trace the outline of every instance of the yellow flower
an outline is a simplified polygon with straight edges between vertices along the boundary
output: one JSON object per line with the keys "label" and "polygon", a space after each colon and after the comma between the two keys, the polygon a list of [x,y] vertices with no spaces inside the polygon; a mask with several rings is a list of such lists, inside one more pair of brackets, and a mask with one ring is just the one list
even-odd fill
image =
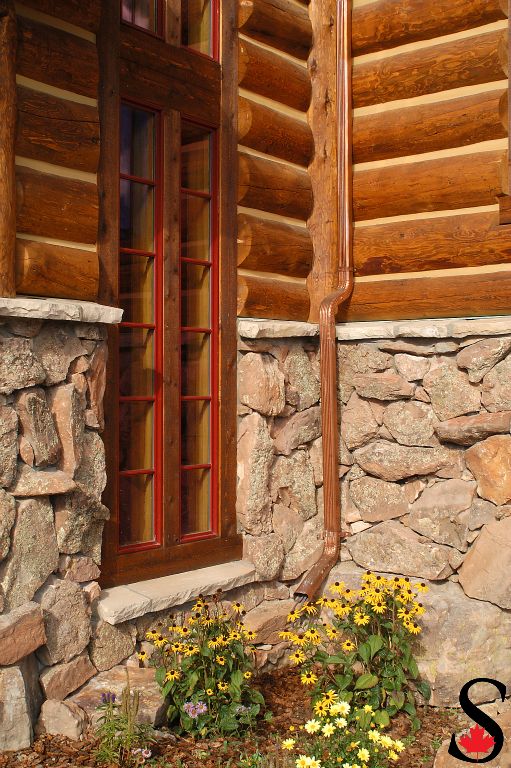
{"label": "yellow flower", "polygon": [[328,637],[333,640],[334,639],[338,638],[340,633],[338,629],[330,625],[326,624],[325,626],[325,630]]}
{"label": "yellow flower", "polygon": [[335,723],[338,728],[346,728],[347,724],[347,720],[345,718],[341,717],[342,718],[337,718],[335,719]]}
{"label": "yellow flower", "polygon": [[288,630],[285,630],[280,632],[279,631],[278,635],[281,639],[285,640],[289,640],[293,638],[294,637],[294,633]]}
{"label": "yellow flower", "polygon": [[243,677],[248,680],[249,679],[252,677],[252,672],[250,671],[245,671]]}
{"label": "yellow flower", "polygon": [[297,768],[309,768],[310,764],[310,758],[304,755],[300,755],[297,759],[295,764]]}
{"label": "yellow flower", "polygon": [[142,651],[136,654],[139,660],[143,662],[147,660],[148,656],[147,652],[146,651]]}
{"label": "yellow flower", "polygon": [[350,605],[347,603],[339,603],[334,610],[335,615],[339,617],[340,618],[342,618],[346,616],[350,613],[352,609]]}
{"label": "yellow flower", "polygon": [[378,743],[380,740],[380,732],[377,730],[372,730],[368,732],[367,736],[370,741],[374,743]]}
{"label": "yellow flower", "polygon": [[425,593],[429,591],[429,587],[423,582],[419,583],[416,583],[413,585],[415,589],[419,592]]}
{"label": "yellow flower", "polygon": [[393,750],[392,750],[388,752],[388,758],[394,761],[396,761],[399,759],[399,755]]}
{"label": "yellow flower", "polygon": [[165,676],[165,680],[172,682],[179,679],[181,675],[181,673],[177,670],[171,670],[167,672]]}
{"label": "yellow flower", "polygon": [[303,612],[308,614],[309,615],[313,615],[317,613],[317,609],[313,604],[309,603],[308,603],[303,606],[302,610]]}
{"label": "yellow flower", "polygon": [[345,701],[340,701],[342,702],[338,702],[336,714],[340,714],[344,716],[348,715],[351,710],[351,707],[349,703]]}
{"label": "yellow flower", "polygon": [[386,607],[385,603],[377,602],[376,602],[372,604],[372,609],[375,613],[379,614],[383,614],[385,611]]}
{"label": "yellow flower", "polygon": [[256,640],[256,632],[252,630],[248,630],[244,629],[243,632],[247,640],[252,641]]}
{"label": "yellow flower", "polygon": [[413,605],[416,616],[420,616],[424,614],[426,610],[422,603],[419,603],[415,602],[411,605]]}
{"label": "yellow flower", "polygon": [[321,768],[321,764],[320,760],[317,760],[313,755],[313,757],[309,759],[308,767],[311,768]]}
{"label": "yellow flower", "polygon": [[343,714],[344,706],[344,702],[337,702],[332,704],[329,710],[330,715],[334,716],[339,714]]}
{"label": "yellow flower", "polygon": [[405,620],[409,620],[412,615],[413,615],[413,611],[406,605],[404,605],[398,609],[397,614],[398,618]]}
{"label": "yellow flower", "polygon": [[305,635],[300,633],[301,634],[293,634],[291,638],[290,638],[293,645],[300,647],[304,646],[306,644],[307,640]]}
{"label": "yellow flower", "polygon": [[305,723],[304,728],[305,729],[307,733],[312,734],[316,733],[321,729],[321,725],[320,722],[314,719],[311,719]]}
{"label": "yellow flower", "polygon": [[231,631],[229,635],[229,639],[233,641],[240,641],[242,638],[242,636],[240,632],[235,631]]}
{"label": "yellow flower", "polygon": [[286,750],[292,750],[295,744],[295,740],[291,738],[287,738],[289,739],[285,739],[282,743],[282,748]]}
{"label": "yellow flower", "polygon": [[300,615],[300,610],[295,608],[288,614],[287,619],[288,622],[293,623],[297,621],[299,619]]}
{"label": "yellow flower", "polygon": [[335,731],[335,726],[330,723],[327,723],[323,726],[322,731],[323,735],[327,737],[327,738],[331,736]]}
{"label": "yellow flower", "polygon": [[157,636],[158,638],[158,632],[154,630],[150,630],[146,632],[146,639],[150,640],[154,640]]}
{"label": "yellow flower", "polygon": [[361,578],[362,582],[366,583],[370,583],[373,579],[373,575],[371,571],[367,570],[363,575]]}
{"label": "yellow flower", "polygon": [[206,693],[209,697],[210,696],[214,695],[214,691],[210,688],[209,687],[206,691]]}
{"label": "yellow flower", "polygon": [[328,605],[328,600],[326,597],[322,596],[316,600],[316,605],[322,607],[326,605]]}
{"label": "yellow flower", "polygon": [[233,602],[232,605],[232,609],[235,613],[240,614],[245,610],[244,605],[239,602]]}
{"label": "yellow flower", "polygon": [[342,594],[344,590],[344,582],[341,582],[337,581],[330,585],[329,589],[332,593],[337,594]]}
{"label": "yellow flower", "polygon": [[360,626],[364,626],[368,624],[370,620],[370,617],[366,614],[359,611],[355,611],[353,618],[355,625]]}
{"label": "yellow flower", "polygon": [[312,627],[306,631],[304,637],[308,640],[312,642],[314,644],[320,644],[321,640],[321,637],[318,630],[314,627]]}
{"label": "yellow flower", "polygon": [[395,740],[394,743],[394,749],[398,752],[402,752],[405,748],[405,747],[404,743],[400,740]]}
{"label": "yellow flower", "polygon": [[389,749],[393,748],[394,744],[393,740],[389,736],[384,734],[385,735],[381,735],[380,740],[381,745],[388,749]]}
{"label": "yellow flower", "polygon": [[228,684],[222,681],[221,681],[218,683],[218,687],[220,691],[227,691],[229,686],[228,685]]}
{"label": "yellow flower", "polygon": [[363,762],[368,762],[370,758],[370,754],[368,750],[365,748],[361,748],[357,753],[357,757]]}
{"label": "yellow flower", "polygon": [[297,665],[304,662],[306,660],[306,656],[305,655],[301,650],[298,650],[294,652],[288,657],[290,661]]}
{"label": "yellow flower", "polygon": [[350,640],[346,640],[341,646],[342,650],[343,650],[347,653],[349,653],[356,649],[356,645],[351,641]]}
{"label": "yellow flower", "polygon": [[366,704],[363,708],[363,711],[366,713],[373,713],[374,711],[371,705]]}
{"label": "yellow flower", "polygon": [[310,671],[306,672],[304,672],[301,676],[301,680],[302,684],[307,685],[312,685],[316,683],[318,679],[316,675]]}
{"label": "yellow flower", "polygon": [[183,647],[181,643],[177,642],[173,643],[172,643],[170,647],[172,652],[177,653],[181,652]]}
{"label": "yellow flower", "polygon": [[319,701],[314,705],[314,709],[315,713],[321,716],[325,716],[328,714],[329,710],[329,704],[323,701]]}
{"label": "yellow flower", "polygon": [[420,633],[421,629],[419,625],[414,622],[410,622],[406,624],[406,628],[410,633],[415,634],[415,635]]}
{"label": "yellow flower", "polygon": [[156,648],[161,648],[168,642],[167,638],[160,634],[159,633],[153,641]]}
{"label": "yellow flower", "polygon": [[329,704],[333,704],[337,700],[338,696],[336,692],[330,689],[323,696],[323,697],[322,701]]}
{"label": "yellow flower", "polygon": [[226,660],[224,656],[217,655],[215,658],[215,660],[219,665],[224,666],[226,662]]}

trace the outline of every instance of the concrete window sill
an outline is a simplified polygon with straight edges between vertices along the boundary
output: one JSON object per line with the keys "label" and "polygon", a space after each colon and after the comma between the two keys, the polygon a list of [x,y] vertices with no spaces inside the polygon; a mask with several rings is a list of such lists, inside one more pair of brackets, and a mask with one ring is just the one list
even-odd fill
{"label": "concrete window sill", "polygon": [[16,317],[20,318],[93,323],[115,324],[121,321],[123,310],[114,307],[102,305],[90,302],[69,299],[32,297],[28,296],[17,296],[12,298],[0,297],[0,317]]}

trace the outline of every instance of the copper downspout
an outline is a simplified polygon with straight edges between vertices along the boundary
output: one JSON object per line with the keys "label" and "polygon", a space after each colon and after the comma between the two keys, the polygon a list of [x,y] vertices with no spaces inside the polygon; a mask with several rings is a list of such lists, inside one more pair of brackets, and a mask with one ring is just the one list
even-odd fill
{"label": "copper downspout", "polygon": [[339,246],[338,288],[323,299],[320,306],[319,330],[320,338],[320,364],[323,467],[324,487],[324,549],[319,559],[306,574],[294,594],[297,601],[314,598],[331,569],[339,559],[341,541],[349,534],[341,530],[341,511],[338,468],[339,434],[337,399],[337,369],[335,316],[340,304],[348,299],[353,289],[352,218],[352,112],[351,79],[351,0],[337,0],[337,115],[339,131],[338,138],[338,222]]}

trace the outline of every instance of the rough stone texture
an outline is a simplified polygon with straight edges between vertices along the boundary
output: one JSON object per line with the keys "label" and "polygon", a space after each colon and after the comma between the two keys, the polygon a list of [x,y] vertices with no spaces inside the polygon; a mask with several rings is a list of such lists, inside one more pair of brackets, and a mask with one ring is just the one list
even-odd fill
{"label": "rough stone texture", "polygon": [[287,599],[276,602],[264,603],[252,610],[248,612],[244,618],[244,623],[247,628],[256,632],[257,634],[255,642],[258,644],[269,644],[273,645],[279,643],[281,640],[277,634],[285,629],[287,621],[287,616],[293,608],[295,604],[294,600]]}
{"label": "rough stone texture", "polygon": [[498,505],[505,504],[511,500],[511,436],[497,435],[476,444],[466,451],[466,459],[467,465],[478,482],[478,495]]}
{"label": "rough stone texture", "polygon": [[265,419],[256,412],[242,419],[240,426],[238,440],[237,473],[237,492],[236,507],[238,519],[245,531],[254,535],[271,532],[271,508],[269,494],[270,469],[273,461],[273,445]]}
{"label": "rough stone texture", "polygon": [[56,568],[58,563],[58,552],[52,507],[47,498],[21,500],[17,505],[16,521],[12,537],[12,543],[8,556],[0,566],[0,581],[5,597],[5,608],[10,611],[31,600],[38,589]]}
{"label": "rough stone texture", "polygon": [[389,520],[356,535],[347,542],[348,550],[357,564],[371,570],[382,571],[433,580],[441,580],[446,578],[453,572],[449,563],[450,547],[433,544],[393,519]]}
{"label": "rough stone texture", "polygon": [[312,518],[306,521],[302,530],[298,537],[294,546],[287,555],[284,564],[280,578],[283,580],[290,580],[298,578],[302,574],[316,562],[323,549],[324,542],[323,537],[324,530],[322,504],[322,489],[318,490],[318,507],[320,507],[319,513]]}
{"label": "rough stone texture", "polygon": [[340,398],[345,404],[349,399],[354,389],[353,382],[353,377],[358,374],[371,374],[379,371],[383,371],[391,366],[392,362],[391,356],[380,351],[376,345],[372,344],[356,345],[358,344],[345,344],[341,343],[337,345],[338,377],[338,385]]}
{"label": "rough stone texture", "polygon": [[67,579],[77,582],[87,582],[100,578],[100,569],[90,557],[80,556],[72,556],[62,555],[59,561],[59,572]]}
{"label": "rough stone texture", "polygon": [[109,511],[98,499],[78,487],[73,493],[63,495],[55,498],[54,502],[56,534],[60,553],[73,554],[80,552],[90,557],[99,565],[101,553],[101,540],[104,523],[109,517]]}
{"label": "rough stone texture", "polygon": [[127,671],[132,690],[139,689],[140,697],[139,722],[148,723],[158,726],[164,724],[167,705],[162,699],[160,690],[155,680],[154,669],[150,668],[128,668],[124,666],[118,666],[110,670],[100,673],[91,680],[77,693],[67,699],[66,703],[73,702],[85,710],[93,724],[97,722],[98,714],[96,708],[102,693],[109,691],[114,692],[119,700],[127,679]]}
{"label": "rough stone texture", "polygon": [[[503,733],[504,737],[504,742],[502,750],[499,755],[485,764],[489,768],[509,768],[511,765],[511,712],[508,711],[501,714],[494,712],[489,713],[493,719],[497,722]],[[450,743],[450,739],[443,742],[435,757],[433,768],[460,768],[460,765],[465,765],[460,760],[450,755],[448,751]],[[484,705],[480,708],[486,711],[486,707],[495,707],[493,703],[492,705]]]}
{"label": "rough stone texture", "polygon": [[35,594],[35,599],[42,608],[47,638],[46,644],[38,652],[39,659],[46,665],[52,665],[61,662],[69,662],[72,658],[81,653],[89,642],[90,634],[90,609],[83,593],[79,586],[73,582],[59,579],[52,576],[44,586]]}
{"label": "rough stone texture", "polygon": [[480,499],[476,499],[470,509],[469,520],[468,524],[471,531],[478,529],[497,518],[498,508],[490,502]]}
{"label": "rough stone texture", "polygon": [[274,447],[276,452],[287,456],[296,448],[317,439],[321,434],[321,411],[319,406],[316,406],[295,414],[286,420],[276,420],[274,427]]}
{"label": "rough stone texture", "polygon": [[412,397],[414,392],[414,386],[402,377],[390,372],[362,375],[358,375],[353,378],[353,384],[358,395],[368,398],[385,401],[389,401]]}
{"label": "rough stone texture", "polygon": [[[86,370],[86,378],[88,390],[88,402],[89,408],[95,419],[93,426],[96,426],[101,432],[104,428],[104,413],[103,400],[106,387],[107,362],[108,356],[108,348],[106,343],[101,343],[97,347],[93,355],[89,366]],[[92,326],[94,329],[98,326]]]}
{"label": "rough stone texture", "polygon": [[71,476],[60,470],[37,470],[24,464],[19,464],[16,476],[13,483],[9,489],[13,496],[18,497],[29,497],[44,496],[60,494],[65,494],[74,489],[76,485]]}
{"label": "rough stone texture", "polygon": [[398,402],[390,404],[386,409],[383,422],[395,440],[402,445],[411,446],[435,446],[439,444],[435,434],[435,427],[438,421],[432,407],[420,402]]}
{"label": "rough stone texture", "polygon": [[34,355],[31,340],[22,338],[13,338],[9,339],[0,339],[0,393],[11,394],[14,390],[37,385],[43,382],[46,376],[44,368]]}
{"label": "rough stone texture", "polygon": [[410,508],[410,515],[407,522],[410,528],[436,542],[454,547],[465,552],[467,548],[468,526],[467,517],[459,514],[470,508],[475,492],[475,483],[452,479],[444,482],[439,482],[426,489],[419,498]]}
{"label": "rough stone texture", "polygon": [[505,609],[511,609],[511,584],[508,578],[511,566],[511,518],[507,517],[499,521],[493,521],[484,526],[476,541],[466,556],[459,572],[460,583],[464,591],[468,596],[493,603]]}
{"label": "rough stone texture", "polygon": [[19,436],[18,447],[19,455],[23,462],[33,468],[35,461],[34,452],[31,445],[23,436]]}
{"label": "rough stone texture", "polygon": [[50,386],[65,381],[71,361],[87,352],[81,342],[72,329],[67,327],[60,323],[48,322],[33,341],[35,354],[45,370],[45,385]]}
{"label": "rough stone texture", "polygon": [[29,602],[15,609],[8,614],[0,615],[0,666],[6,666],[14,664],[34,651],[46,642],[46,637],[42,613],[40,607],[37,603]]}
{"label": "rough stone texture", "polygon": [[511,337],[499,337],[501,338],[485,339],[475,343],[465,348],[458,353],[456,360],[459,367],[467,370],[470,381],[476,383],[480,382],[488,372],[508,354],[511,350]]}
{"label": "rough stone texture", "polygon": [[28,338],[32,338],[38,335],[44,322],[39,319],[25,319],[14,317],[9,317],[6,321],[7,327],[12,334]]}
{"label": "rough stone texture", "polygon": [[32,735],[31,708],[27,698],[27,690],[21,668],[17,665],[0,669],[0,752],[21,750],[30,746]]}
{"label": "rough stone texture", "polygon": [[60,469],[73,478],[82,459],[85,433],[84,412],[80,395],[73,384],[63,384],[49,389],[49,403],[62,448],[61,457],[58,465]]}
{"label": "rough stone texture", "polygon": [[272,356],[264,354],[246,353],[238,365],[238,393],[240,402],[264,415],[271,416],[279,415],[285,406],[284,382],[284,374],[280,371],[277,361]]}
{"label": "rough stone texture", "polygon": [[304,410],[312,406],[318,402],[320,397],[320,390],[319,379],[307,354],[301,346],[292,346],[284,362],[283,367],[287,381],[286,390],[286,400],[297,408],[298,412]]}
{"label": "rough stone texture", "polygon": [[9,406],[0,406],[0,486],[9,486],[13,481],[15,476],[16,470],[18,447],[18,419],[15,410]]}
{"label": "rough stone texture", "polygon": [[16,399],[16,407],[20,422],[21,433],[30,445],[33,451],[35,464],[40,467],[45,467],[56,463],[59,459],[61,447],[52,416],[47,403],[45,391],[39,387],[20,392]]}
{"label": "rough stone texture", "polygon": [[439,423],[435,426],[436,433],[440,440],[457,444],[469,446],[490,436],[496,434],[509,434],[511,426],[511,411],[503,411],[505,412],[487,413],[482,413],[471,416],[462,416]]}
{"label": "rough stone texture", "polygon": [[11,543],[11,531],[15,521],[16,513],[15,501],[13,497],[5,491],[0,488],[0,561],[7,557]]}
{"label": "rough stone texture", "polygon": [[[320,437],[310,445],[309,453],[313,469],[315,484],[318,486],[323,484],[323,458],[322,437]],[[342,436],[339,436],[339,445],[338,460],[340,465],[345,468],[352,466],[354,462],[351,454],[348,450]]]}
{"label": "rough stone texture", "polygon": [[273,507],[272,519],[274,532],[278,534],[282,542],[284,548],[284,552],[288,553],[295,543],[297,536],[301,533],[304,523],[304,519],[297,511],[282,504],[275,504]]}
{"label": "rough stone texture", "polygon": [[284,559],[284,547],[281,537],[276,533],[272,533],[257,537],[249,536],[244,537],[243,558],[252,562],[260,579],[265,580],[272,580],[278,577],[280,573]]}
{"label": "rough stone texture", "polygon": [[505,410],[511,410],[511,388],[509,385],[511,378],[511,356],[508,357],[496,365],[483,379],[482,392],[482,404],[489,412],[495,412]]}
{"label": "rough stone texture", "polygon": [[342,410],[341,423],[341,434],[348,449],[360,448],[377,435],[379,426],[377,422],[374,418],[370,404],[366,401],[362,399],[354,392],[351,396],[347,404]]}
{"label": "rough stone texture", "polygon": [[122,310],[116,308],[85,301],[66,299],[30,297],[24,296],[11,297],[0,297],[0,315],[31,319],[41,318],[45,319],[97,323],[117,324],[122,320]]}
{"label": "rough stone texture", "polygon": [[88,492],[94,494],[99,500],[106,486],[106,474],[105,451],[103,442],[100,436],[96,432],[86,429],[84,433],[83,442],[83,453],[81,462],[76,471],[75,476],[76,482],[82,485]]}
{"label": "rough stone texture", "polygon": [[403,353],[395,355],[394,360],[398,373],[408,381],[416,381],[421,380],[428,371],[430,367],[430,360],[427,358]]}
{"label": "rough stone texture", "polygon": [[296,451],[292,456],[286,457],[281,456],[277,458],[272,469],[270,481],[270,492],[273,503],[279,502],[299,513],[303,520],[307,520],[315,515],[317,511],[314,478],[312,467],[308,453],[304,451]]}
{"label": "rough stone texture", "polygon": [[78,740],[83,733],[87,725],[87,716],[83,709],[71,702],[66,702],[49,699],[42,705],[41,712],[36,727],[36,735],[42,735],[47,734],[64,736],[72,740]]}
{"label": "rough stone texture", "polygon": [[400,517],[408,512],[408,501],[405,494],[404,489],[401,485],[390,483],[371,477],[366,476],[352,481],[350,485],[350,494],[353,501],[359,510],[363,521],[372,523]]}
{"label": "rough stone texture", "polygon": [[480,405],[480,390],[470,383],[466,374],[461,371],[454,365],[449,363],[441,365],[431,370],[423,379],[423,385],[430,397],[433,407],[438,418],[442,421],[466,414],[479,411]]}
{"label": "rough stone texture", "polygon": [[90,661],[88,654],[84,652],[69,662],[47,667],[42,670],[39,678],[42,689],[46,698],[61,701],[76,690],[90,679],[97,671]]}
{"label": "rough stone texture", "polygon": [[366,472],[388,481],[400,480],[417,475],[428,475],[439,471],[448,472],[455,476],[460,472],[461,455],[459,451],[444,448],[420,447],[407,447],[394,444],[387,441],[379,440],[363,448],[356,450],[354,455],[357,462]]}
{"label": "rough stone texture", "polygon": [[136,641],[136,627],[132,624],[128,622],[114,626],[104,621],[99,621],[93,628],[92,636],[89,648],[90,658],[92,662],[98,671],[106,671],[117,665],[133,653],[135,649]]}

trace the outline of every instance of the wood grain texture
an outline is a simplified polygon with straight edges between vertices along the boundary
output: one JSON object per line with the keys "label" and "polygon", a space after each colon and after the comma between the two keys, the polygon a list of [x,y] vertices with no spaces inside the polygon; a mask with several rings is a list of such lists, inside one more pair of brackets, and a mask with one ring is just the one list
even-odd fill
{"label": "wood grain texture", "polygon": [[306,60],[312,45],[312,27],[307,9],[289,0],[239,0],[238,13],[238,23],[240,31],[246,35],[298,58]]}
{"label": "wood grain texture", "polygon": [[306,277],[310,271],[313,255],[313,244],[309,233],[305,228],[258,218],[241,212],[238,216],[238,266],[254,271],[278,273],[294,277]]}
{"label": "wood grain texture", "polygon": [[16,172],[17,210],[17,231],[27,234],[59,239],[88,244],[96,242],[98,225],[98,196],[96,184],[51,175],[23,167],[17,167]]}
{"label": "wood grain texture", "polygon": [[239,143],[254,150],[307,167],[314,153],[314,142],[310,126],[305,122],[246,98],[240,96],[238,104],[238,135]]}
{"label": "wood grain texture", "polygon": [[379,60],[359,63],[355,59],[353,78],[353,92],[354,106],[358,107],[443,91],[449,89],[504,79],[507,75],[507,33],[503,31],[494,31],[395,55]]}
{"label": "wood grain texture", "polygon": [[352,48],[355,56],[387,49],[416,41],[429,39],[473,28],[494,22],[507,16],[507,0],[420,0],[378,0],[353,10]]}
{"label": "wood grain texture", "polygon": [[266,277],[239,275],[238,280],[238,317],[251,317],[306,321],[309,315],[310,300],[305,281],[301,283],[287,281]]}
{"label": "wood grain texture", "polygon": [[18,293],[29,295],[68,298],[91,301],[97,300],[99,281],[99,266],[97,253],[21,239],[16,240],[16,288]]}
{"label": "wood grain texture", "polygon": [[499,226],[499,212],[488,212],[413,220],[355,228],[354,243],[355,275],[360,276],[470,267],[511,262],[511,232],[508,228]]}
{"label": "wood grain texture", "polygon": [[239,152],[238,205],[306,221],[312,211],[313,199],[311,183],[308,173],[304,170],[278,162],[261,158],[244,152]]}
{"label": "wood grain texture", "polygon": [[59,98],[19,86],[18,91],[17,131],[16,150],[18,155],[75,169],[96,173],[98,167],[100,147],[100,136],[99,115],[96,108]]}
{"label": "wood grain texture", "polygon": [[289,59],[246,40],[239,40],[239,85],[247,90],[271,99],[300,111],[306,111],[309,105],[311,97],[311,84],[309,75],[306,68]]}
{"label": "wood grain texture", "polygon": [[16,120],[16,50],[17,42],[16,19],[13,1],[9,0],[0,0],[0,296],[15,296],[14,257],[16,230],[15,156]]}
{"label": "wood grain texture", "polygon": [[505,190],[506,154],[502,151],[490,151],[411,163],[391,165],[381,168],[359,171],[354,173],[354,212],[356,220],[366,220],[421,212],[489,205],[497,203],[497,196]]}
{"label": "wood grain texture", "polygon": [[507,137],[507,127],[501,115],[507,110],[507,90],[493,91],[425,105],[421,105],[356,117],[354,121],[354,162],[359,163],[429,152]]}
{"label": "wood grain texture", "polygon": [[98,96],[99,70],[97,53],[95,44],[68,33],[19,16],[18,21],[18,58],[17,73],[27,77],[66,90],[93,98]]}
{"label": "wood grain texture", "polygon": [[23,4],[36,10],[47,14],[94,33],[98,32],[101,13],[101,0],[23,0]]}
{"label": "wood grain texture", "polygon": [[418,278],[398,278],[391,280],[358,283],[356,280],[353,295],[347,304],[342,306],[337,316],[337,322],[356,321],[408,319],[497,315],[506,315],[511,313],[511,270],[491,273],[452,275]]}

